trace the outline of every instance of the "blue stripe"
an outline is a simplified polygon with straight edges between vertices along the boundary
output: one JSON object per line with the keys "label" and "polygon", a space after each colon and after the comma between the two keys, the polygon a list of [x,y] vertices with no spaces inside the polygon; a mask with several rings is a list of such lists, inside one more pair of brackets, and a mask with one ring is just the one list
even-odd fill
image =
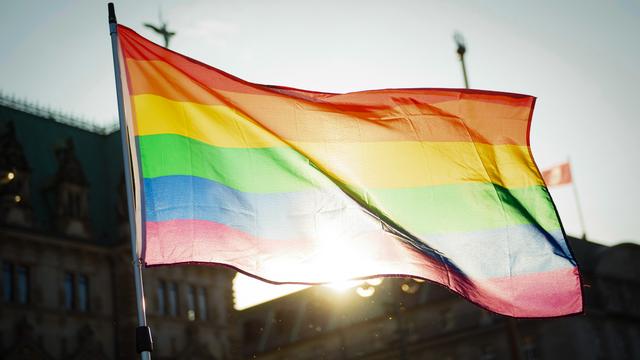
{"label": "blue stripe", "polygon": [[486,278],[505,277],[509,275],[519,275],[556,270],[574,267],[576,264],[571,255],[561,230],[545,233],[533,225],[527,224],[498,229],[460,233],[450,233],[443,235],[425,235],[420,238],[430,246],[443,253],[457,265],[461,271],[471,277],[478,278]]}
{"label": "blue stripe", "polygon": [[320,229],[334,227],[347,220],[351,221],[355,231],[379,229],[380,225],[371,221],[371,217],[365,214],[358,205],[337,189],[318,188],[298,192],[276,193],[247,193],[236,190],[211,180],[188,176],[168,176],[144,180],[144,189],[147,206],[146,211],[146,220],[156,222],[177,219],[191,219],[211,221],[221,223],[256,237],[270,239],[292,239],[313,236]]}
{"label": "blue stripe", "polygon": [[[244,193],[208,179],[188,176],[169,176],[143,180],[146,203],[146,220],[156,222],[177,219],[190,219],[205,220],[220,223],[259,238],[277,240],[314,238],[334,233],[344,238],[383,231],[381,224],[361,210],[358,205],[337,189],[316,189],[285,193]],[[424,234],[419,237],[428,247],[444,255],[450,264],[468,276],[475,278],[488,278],[555,270],[576,265],[572,259],[561,231],[546,232],[532,225],[520,225],[506,228],[460,233],[451,233],[434,235]]]}

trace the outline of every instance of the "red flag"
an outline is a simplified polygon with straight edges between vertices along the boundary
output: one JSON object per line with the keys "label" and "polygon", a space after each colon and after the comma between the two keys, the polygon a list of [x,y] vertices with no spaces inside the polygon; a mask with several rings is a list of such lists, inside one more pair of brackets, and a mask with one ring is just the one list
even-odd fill
{"label": "red flag", "polygon": [[572,182],[572,178],[570,166],[570,162],[566,162],[555,166],[544,171],[542,173],[543,178],[547,186],[556,186],[568,184]]}

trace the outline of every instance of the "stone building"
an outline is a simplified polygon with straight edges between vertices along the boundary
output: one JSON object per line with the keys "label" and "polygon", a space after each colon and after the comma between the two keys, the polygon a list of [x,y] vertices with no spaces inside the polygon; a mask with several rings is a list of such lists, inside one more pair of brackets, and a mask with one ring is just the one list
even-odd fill
{"label": "stone building", "polygon": [[[2,269],[0,280],[0,359],[134,359],[134,331],[136,319],[120,140],[119,133],[114,129],[105,129],[89,126],[72,118],[0,96],[0,262]],[[173,267],[145,269],[144,276],[149,324],[153,331],[156,348],[153,359],[232,359],[232,298],[231,283],[234,272],[222,268],[177,266]]]}
{"label": "stone building", "polygon": [[551,359],[640,359],[640,245],[625,244],[609,247],[579,239],[569,238],[582,272],[585,301],[585,314],[563,318],[532,320],[514,320],[485,311],[439,285],[407,279],[390,279],[362,284],[343,293],[337,293],[329,287],[312,287],[285,297],[241,311],[238,316],[241,327],[241,353],[243,358],[276,359],[478,359],[487,360],[510,359],[528,360]]}

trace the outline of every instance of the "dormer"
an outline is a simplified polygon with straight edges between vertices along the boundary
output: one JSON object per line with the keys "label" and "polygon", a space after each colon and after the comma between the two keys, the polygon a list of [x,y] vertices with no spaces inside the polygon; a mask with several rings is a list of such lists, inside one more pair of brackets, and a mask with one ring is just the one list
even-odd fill
{"label": "dormer", "polygon": [[30,204],[30,191],[29,182],[31,173],[21,145],[17,140],[13,122],[9,122],[4,125],[4,129],[0,126],[1,131],[0,140],[0,178],[0,223],[22,226],[30,226],[32,223],[32,212]]}
{"label": "dormer", "polygon": [[54,179],[53,190],[55,195],[54,208],[54,212],[55,222],[57,230],[66,235],[85,238],[90,236],[88,195],[89,189],[89,185],[80,162],[76,156],[73,140],[69,138],[65,141],[65,145],[55,150],[55,154],[58,165],[58,169]]}

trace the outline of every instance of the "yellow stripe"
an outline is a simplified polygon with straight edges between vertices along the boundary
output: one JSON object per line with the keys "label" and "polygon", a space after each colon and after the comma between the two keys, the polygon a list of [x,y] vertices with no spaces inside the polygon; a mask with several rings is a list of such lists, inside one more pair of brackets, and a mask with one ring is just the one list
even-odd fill
{"label": "yellow stripe", "polygon": [[[530,157],[528,147],[512,145],[491,145],[468,142],[432,142],[403,141],[399,142],[320,143],[308,142],[290,142],[294,147],[325,171],[341,181],[351,184],[377,188],[397,188],[473,182],[492,182],[508,188],[543,184]],[[189,137],[214,146],[236,148],[267,147],[278,147],[287,146],[284,142],[257,125],[250,119],[225,106],[217,105],[203,105],[171,101],[152,95],[139,95],[134,97],[138,122],[138,135],[177,134]]]}
{"label": "yellow stripe", "polygon": [[285,144],[275,136],[256,124],[250,119],[224,105],[203,105],[195,103],[173,101],[154,95],[136,95],[133,99],[137,120],[137,135],[176,134],[186,136],[213,145],[221,147],[265,147],[284,146]]}
{"label": "yellow stripe", "polygon": [[325,171],[343,182],[368,188],[408,188],[434,185],[455,184],[474,182],[491,182],[507,188],[517,188],[538,185],[544,185],[529,154],[529,147],[512,145],[491,145],[463,142],[386,142],[352,143],[303,143],[297,142],[293,145]]}

